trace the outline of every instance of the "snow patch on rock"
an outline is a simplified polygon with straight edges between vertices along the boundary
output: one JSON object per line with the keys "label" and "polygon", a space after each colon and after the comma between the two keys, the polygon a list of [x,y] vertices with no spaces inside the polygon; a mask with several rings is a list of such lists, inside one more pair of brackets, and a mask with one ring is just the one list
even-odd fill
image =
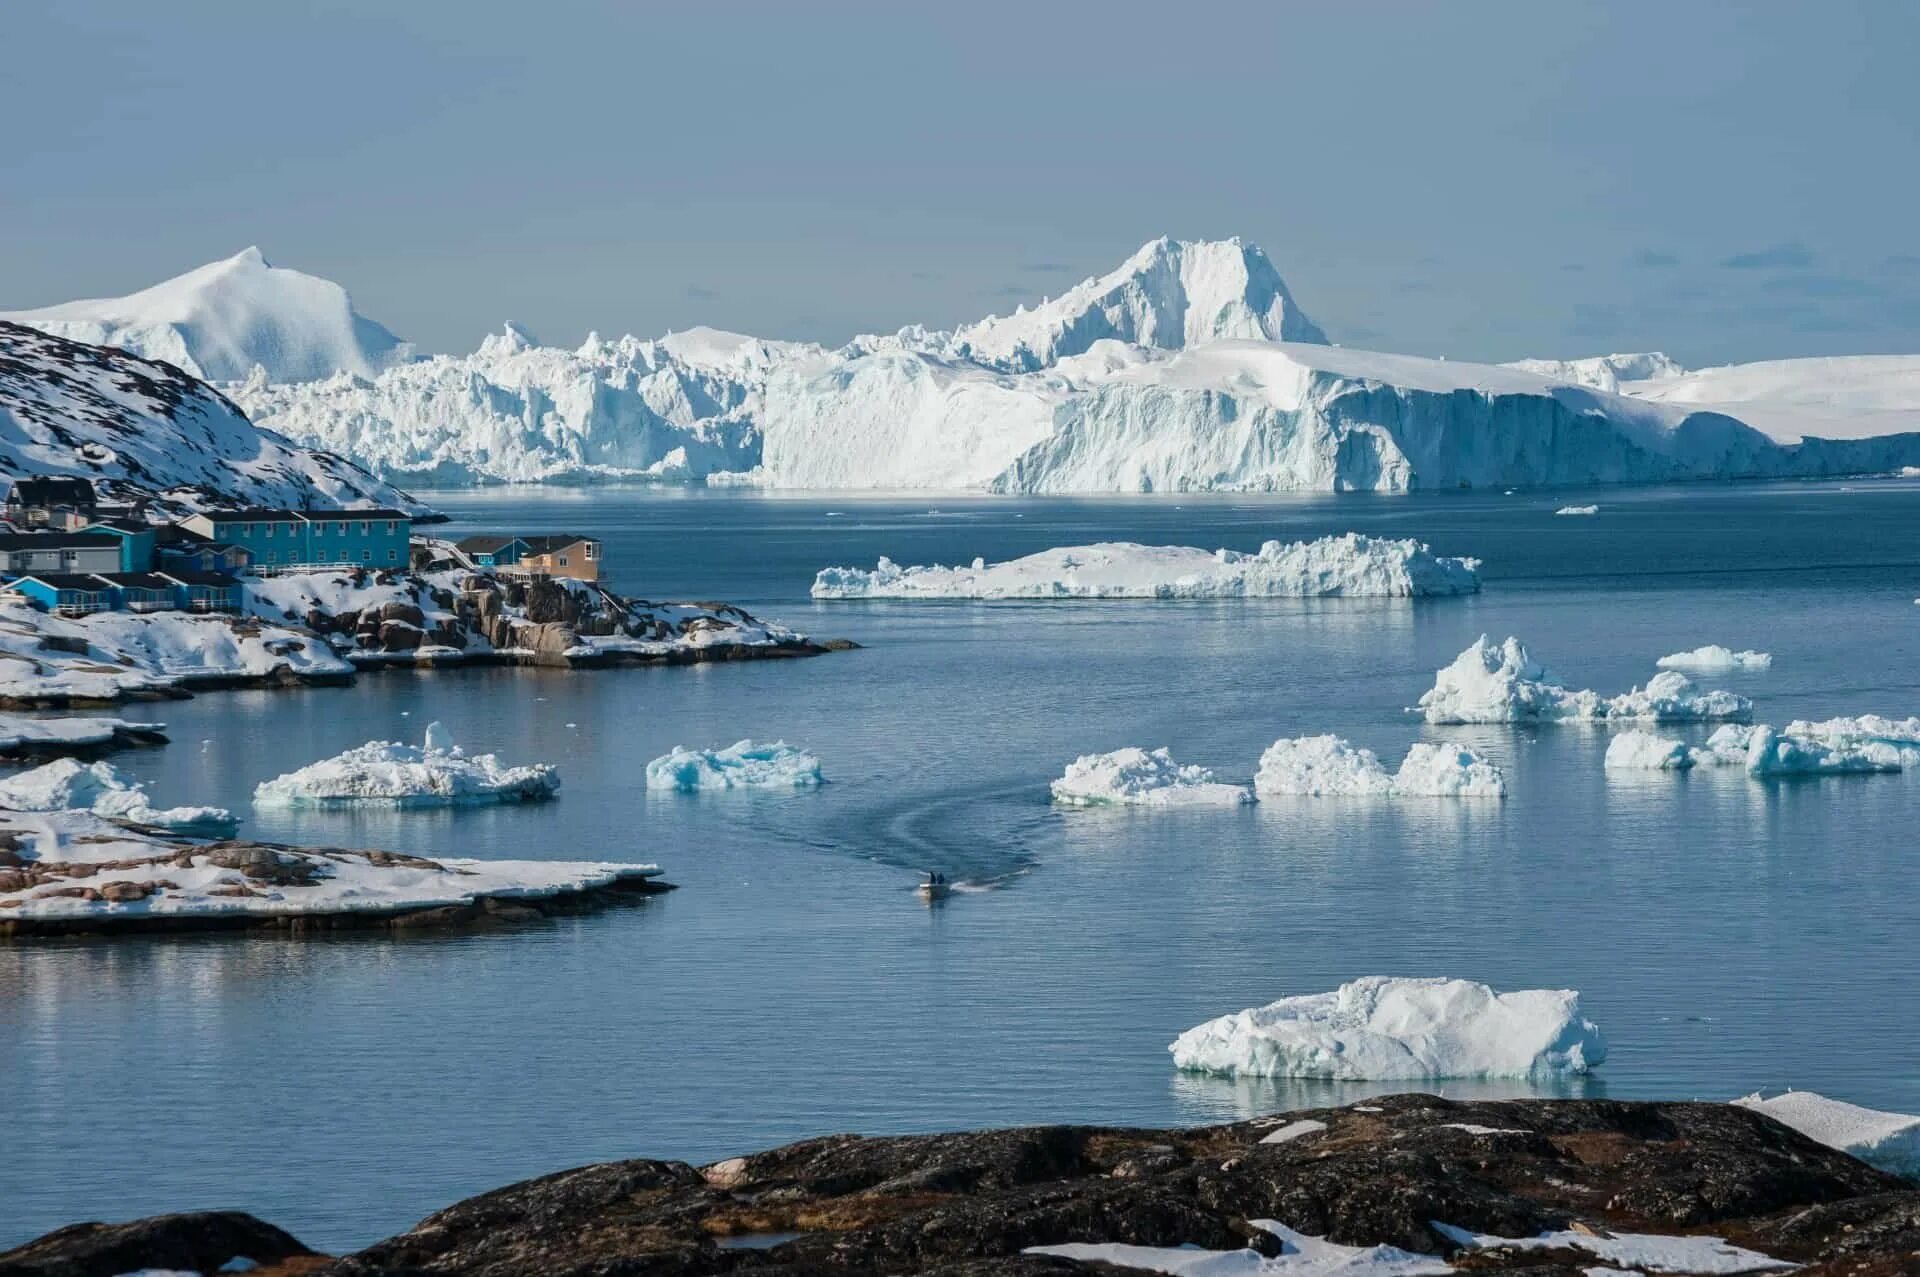
{"label": "snow patch on rock", "polygon": [[1874,1110],[1809,1092],[1792,1090],[1767,1099],[1757,1092],[1732,1102],[1766,1115],[1817,1142],[1839,1150],[1880,1169],[1909,1178],[1920,1178],[1920,1116]]}
{"label": "snow patch on rock", "polygon": [[1067,1243],[1026,1248],[1025,1254],[1065,1258],[1080,1263],[1169,1274],[1175,1277],[1440,1277],[1454,1270],[1443,1259],[1382,1244],[1365,1247],[1348,1246],[1296,1232],[1275,1220],[1250,1220],[1251,1224],[1279,1239],[1281,1254],[1271,1258],[1251,1248],[1234,1251],[1214,1251],[1193,1246],[1157,1247],[1117,1243]]}

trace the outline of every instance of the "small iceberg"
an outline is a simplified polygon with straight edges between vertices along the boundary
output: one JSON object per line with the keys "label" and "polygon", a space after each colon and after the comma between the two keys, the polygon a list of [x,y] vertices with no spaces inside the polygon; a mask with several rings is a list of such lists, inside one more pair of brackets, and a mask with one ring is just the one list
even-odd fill
{"label": "small iceberg", "polygon": [[1616,735],[1610,742],[1604,758],[1604,767],[1609,770],[1680,770],[1693,767],[1697,761],[1694,749],[1679,739],[1660,737],[1648,732],[1633,730]]}
{"label": "small iceberg", "polygon": [[1534,659],[1518,639],[1511,636],[1496,646],[1484,634],[1437,674],[1435,686],[1423,695],[1416,707],[1430,724],[1454,724],[1618,720],[1685,721],[1743,720],[1752,716],[1752,701],[1725,690],[1699,692],[1685,675],[1671,669],[1659,672],[1644,686],[1608,699],[1591,690],[1572,690]]}
{"label": "small iceberg", "polygon": [[1570,505],[1559,508],[1554,512],[1557,517],[1580,516],[1593,516],[1599,513],[1599,505],[1588,504],[1590,505]]}
{"label": "small iceberg", "polygon": [[1484,984],[1456,979],[1375,977],[1356,980],[1328,993],[1291,997],[1208,1021],[1180,1035],[1169,1048],[1179,1069],[1234,1076],[1407,1081],[1455,1078],[1534,1078],[1586,1073],[1605,1059],[1606,1042],[1598,1027],[1581,1016],[1577,991],[1545,989],[1498,993]]}
{"label": "small iceberg", "polygon": [[1836,1149],[1887,1172],[1909,1178],[1920,1178],[1920,1116],[1875,1110],[1832,1099],[1812,1092],[1789,1091],[1769,1099],[1755,1093],[1732,1102],[1766,1115],[1817,1142]]}
{"label": "small iceberg", "polygon": [[222,837],[235,833],[238,819],[225,808],[194,806],[159,809],[152,806],[141,783],[130,781],[107,762],[86,764],[70,758],[64,758],[0,780],[0,807],[27,812],[86,810],[103,817],[183,834]]}
{"label": "small iceberg", "polygon": [[1470,748],[1456,744],[1414,743],[1397,773],[1389,772],[1373,752],[1332,735],[1277,740],[1263,754],[1253,783],[1259,795],[1430,797],[1505,796],[1506,784],[1500,769]]}
{"label": "small iceberg", "polygon": [[1296,543],[1267,540],[1257,553],[1117,542],[1054,548],[992,565],[979,558],[966,567],[902,567],[884,556],[873,570],[834,566],[818,572],[810,593],[817,599],[1180,599],[1343,596],[1396,597],[1467,594],[1479,591],[1478,559],[1438,557],[1421,541],[1374,538],[1352,533]]}
{"label": "small iceberg", "polygon": [[1063,776],[1050,784],[1054,802],[1074,806],[1133,805],[1166,807],[1177,806],[1230,806],[1253,802],[1253,795],[1246,786],[1216,781],[1213,771],[1201,766],[1177,764],[1166,748],[1150,750],[1133,747],[1107,753],[1083,755],[1068,765]]}
{"label": "small iceberg", "polygon": [[801,788],[817,786],[824,782],[818,757],[780,740],[766,745],[743,739],[724,749],[706,750],[678,747],[648,763],[646,770],[647,789],[688,792],[742,788]]}
{"label": "small iceberg", "polygon": [[377,740],[262,783],[253,792],[257,807],[288,807],[379,804],[407,807],[527,802],[552,798],[561,784],[555,767],[545,764],[505,768],[493,754],[469,755],[453,743],[448,729],[436,721],[428,727],[422,747]]}
{"label": "small iceberg", "polygon": [[1712,672],[1735,671],[1763,671],[1770,668],[1772,658],[1769,653],[1751,650],[1734,651],[1721,645],[1706,645],[1698,648],[1661,657],[1655,662],[1659,668]]}

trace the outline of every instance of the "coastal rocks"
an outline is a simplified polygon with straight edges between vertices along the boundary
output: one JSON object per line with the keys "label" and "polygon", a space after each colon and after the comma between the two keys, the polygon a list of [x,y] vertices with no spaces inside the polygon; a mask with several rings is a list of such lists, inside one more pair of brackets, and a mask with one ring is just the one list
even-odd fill
{"label": "coastal rocks", "polygon": [[163,1215],[121,1224],[79,1223],[58,1230],[0,1256],[0,1273],[10,1277],[110,1277],[142,1271],[186,1273],[243,1272],[315,1254],[289,1234],[250,1215],[236,1211],[211,1211]]}
{"label": "coastal rocks", "polygon": [[[580,1167],[493,1191],[435,1213],[407,1232],[309,1270],[330,1277],[517,1277],[521,1274],[711,1274],[738,1271],[983,1274],[1101,1272],[1066,1259],[1023,1255],[1030,1247],[1110,1243],[1280,1255],[1283,1241],[1253,1221],[1267,1221],[1348,1247],[1393,1246],[1477,1272],[1576,1274],[1595,1270],[1595,1255],[1559,1239],[1709,1234],[1782,1262],[1881,1273],[1912,1270],[1909,1253],[1920,1246],[1920,1190],[1737,1105],[1570,1100],[1465,1102],[1407,1093],[1356,1105],[1176,1131],[1057,1126],[893,1138],[826,1137],[699,1167],[675,1161],[637,1160]],[[0,1274],[69,1272],[88,1277],[138,1267],[38,1269],[18,1265],[59,1233],[0,1257]],[[1464,1233],[1528,1244],[1465,1246]],[[1305,1133],[1275,1144],[1265,1140],[1289,1123]]]}

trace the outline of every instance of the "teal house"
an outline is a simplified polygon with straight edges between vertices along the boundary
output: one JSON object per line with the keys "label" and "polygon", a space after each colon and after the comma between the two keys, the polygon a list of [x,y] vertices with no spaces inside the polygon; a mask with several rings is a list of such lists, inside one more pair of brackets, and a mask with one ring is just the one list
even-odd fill
{"label": "teal house", "polygon": [[85,527],[84,532],[91,535],[112,536],[119,540],[121,548],[119,571],[125,573],[142,573],[151,571],[155,563],[158,549],[158,529],[145,521],[115,519],[95,522]]}
{"label": "teal house", "polygon": [[180,521],[180,526],[215,543],[236,546],[247,552],[256,572],[269,575],[293,571],[351,567],[404,570],[408,565],[411,517],[400,511],[387,509],[325,511],[321,510],[244,509],[201,513]]}

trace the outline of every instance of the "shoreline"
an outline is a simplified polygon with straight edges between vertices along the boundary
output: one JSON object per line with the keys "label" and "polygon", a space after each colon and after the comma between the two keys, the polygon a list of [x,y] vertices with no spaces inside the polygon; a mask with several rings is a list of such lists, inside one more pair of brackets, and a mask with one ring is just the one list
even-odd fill
{"label": "shoreline", "polygon": [[108,1277],[145,1267],[184,1272],[246,1271],[380,1277],[426,1274],[607,1273],[710,1274],[767,1268],[848,1273],[1065,1274],[1198,1261],[1253,1264],[1283,1256],[1343,1258],[1352,1274],[1477,1272],[1621,1274],[1637,1271],[1908,1273],[1920,1244],[1920,1186],[1869,1166],[1736,1104],[1565,1099],[1466,1101],[1409,1093],[1219,1125],[1182,1129],[1045,1126],[897,1137],[826,1136],[704,1165],[647,1158],[577,1167],[499,1188],[437,1211],[407,1231],[339,1258],[318,1254],[278,1227],[239,1211],[188,1212],[116,1224],[72,1224],[0,1255],[6,1277]]}

